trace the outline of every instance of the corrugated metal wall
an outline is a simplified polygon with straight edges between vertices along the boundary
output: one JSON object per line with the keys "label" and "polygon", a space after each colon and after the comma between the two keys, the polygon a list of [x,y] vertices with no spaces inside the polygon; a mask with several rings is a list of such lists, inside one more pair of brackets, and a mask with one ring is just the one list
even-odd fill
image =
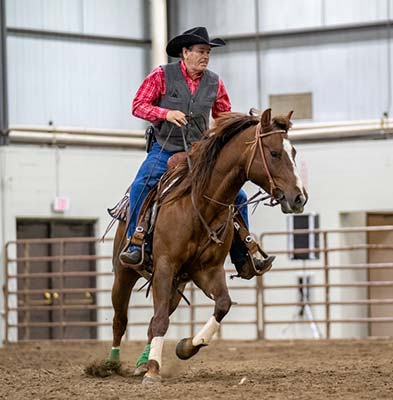
{"label": "corrugated metal wall", "polygon": [[[393,0],[346,0],[342,1],[334,0],[250,0],[223,2],[219,0],[173,0],[171,11],[176,14],[177,25],[172,25],[172,35],[194,26],[206,25],[212,36],[219,35],[227,39],[227,48],[214,50],[210,67],[219,73],[227,87],[235,110],[245,112],[252,106],[268,107],[270,94],[277,94],[311,92],[313,97],[313,119],[317,121],[350,120],[381,117],[383,113],[392,111],[390,96],[392,89],[391,76],[391,27],[387,20],[391,18]],[[258,72],[260,84],[260,101],[258,95]],[[258,41],[254,36],[258,30],[260,34]],[[260,49],[259,62],[256,47]]]}
{"label": "corrugated metal wall", "polygon": [[[391,111],[391,63],[392,54],[391,26],[387,22],[393,9],[393,0],[346,0],[342,2],[335,0],[234,0],[224,3],[220,0],[172,0],[169,7],[170,21],[170,37],[195,25],[206,25],[211,34],[226,37],[228,44],[227,48],[215,50],[211,62],[211,68],[219,73],[227,86],[235,111],[247,111],[251,106],[268,107],[270,94],[279,94],[311,92],[313,99],[312,113],[314,121],[348,120],[381,117],[383,113]],[[142,128],[143,122],[129,115],[130,102],[139,84],[148,71],[149,46],[148,3],[141,0],[115,0],[110,2],[102,0],[8,0],[6,4],[8,36],[8,67],[10,124],[35,124],[46,125],[50,121],[57,125],[73,125],[103,128]],[[65,33],[56,36],[47,31]],[[258,30],[260,34],[258,41],[255,36]]]}
{"label": "corrugated metal wall", "polygon": [[130,108],[131,100],[146,72],[150,46],[146,18],[148,2],[140,0],[114,0],[109,2],[104,0],[8,0],[6,4],[8,40],[8,59],[9,103],[10,124],[31,124],[46,125],[51,121],[56,125],[72,125],[99,128],[138,128],[144,125],[142,121],[130,118]]}

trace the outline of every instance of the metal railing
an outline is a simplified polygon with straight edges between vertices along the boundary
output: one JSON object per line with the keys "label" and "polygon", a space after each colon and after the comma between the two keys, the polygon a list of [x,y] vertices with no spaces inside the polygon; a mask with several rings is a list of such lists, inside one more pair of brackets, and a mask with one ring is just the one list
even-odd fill
{"label": "metal railing", "polygon": [[[329,246],[329,240],[333,235],[344,236],[356,233],[366,235],[372,232],[393,232],[393,226],[336,229],[332,230],[303,230],[275,232],[267,232],[261,235],[260,242],[266,251],[278,256],[274,267],[269,273],[250,282],[227,280],[232,297],[241,291],[249,301],[238,302],[233,308],[248,308],[242,315],[248,319],[234,320],[228,315],[222,326],[243,325],[255,330],[255,338],[271,338],[267,331],[272,326],[289,326],[295,324],[312,324],[319,329],[324,328],[324,333],[320,337],[332,338],[332,325],[358,324],[393,323],[393,315],[375,317],[369,315],[369,309],[360,315],[338,318],[332,311],[332,307],[363,306],[367,307],[393,304],[393,295],[389,298],[372,299],[368,297],[370,288],[393,287],[393,280],[361,280],[333,275],[338,271],[350,271],[393,270],[393,261],[379,263],[343,261],[341,255],[345,253],[347,258],[360,251],[366,254],[371,250],[393,252],[393,244],[370,244],[366,242],[343,245],[343,240],[336,240],[337,245]],[[112,310],[110,298],[112,281],[111,254],[66,254],[67,246],[83,242],[95,244],[100,240],[96,238],[63,238],[58,239],[33,239],[8,242],[5,248],[5,283],[4,287],[5,319],[5,342],[16,340],[31,340],[30,331],[34,328],[55,328],[59,330],[56,340],[67,340],[67,330],[71,327],[111,327],[111,318],[81,321],[65,318],[68,310],[92,310],[96,311]],[[192,305],[180,304],[178,308],[190,310],[182,320],[171,321],[171,325],[188,327],[190,335],[194,335],[198,327],[207,321],[197,320],[197,312],[208,307],[212,308],[212,304],[198,300],[198,289],[193,285],[188,285],[184,293]],[[288,250],[283,248],[288,235],[309,233],[320,235],[321,248]],[[129,326],[147,326],[153,309],[148,301],[138,304],[130,302],[130,310],[146,310],[146,320],[129,320]],[[299,318],[288,318],[288,309],[318,308],[320,316],[316,318],[309,314]],[[92,277],[96,283],[94,287],[65,286],[66,279]],[[77,263],[87,261],[97,264],[105,263],[104,267],[88,271],[76,271],[71,267]],[[320,254],[320,259],[305,262],[287,259],[289,255],[309,253]],[[57,255],[34,255],[34,246],[46,246],[57,245]],[[56,315],[55,319],[43,322],[34,320],[33,314],[40,311],[49,311]],[[31,288],[32,281],[41,279],[56,280],[56,287]],[[300,283],[293,280],[297,273],[303,275],[317,274],[318,281]],[[333,291],[351,289],[357,297],[341,299]],[[39,263],[56,263],[57,271],[43,271],[36,268]],[[271,293],[280,290],[286,292],[281,301],[271,301]],[[292,294],[311,290],[313,296],[302,300]],[[365,298],[359,298],[359,294],[367,291]],[[281,273],[279,283],[274,277]],[[68,297],[74,294],[78,297],[73,300]],[[234,273],[229,267],[227,273]],[[15,330],[19,330],[19,334],[15,336]]]}
{"label": "metal railing", "polygon": [[[262,321],[261,338],[265,337],[268,325],[315,324],[323,324],[325,329],[325,338],[331,338],[331,330],[332,324],[354,324],[393,323],[393,319],[393,315],[381,317],[372,317],[368,315],[360,317],[334,318],[331,314],[332,306],[364,306],[393,304],[393,289],[391,298],[372,299],[368,298],[356,299],[350,298],[343,300],[332,300],[332,290],[337,289],[341,290],[350,289],[366,289],[368,296],[370,288],[383,287],[393,287],[393,280],[346,280],[341,276],[332,277],[332,271],[352,271],[393,270],[393,241],[389,244],[371,244],[366,242],[347,245],[342,245],[342,240],[336,240],[338,246],[329,246],[329,239],[333,236],[348,236],[352,234],[361,234],[365,236],[373,232],[380,232],[393,233],[393,226],[371,226],[363,227],[333,229],[299,230],[276,232],[265,232],[260,237],[260,243],[263,247],[267,240],[279,236],[286,238],[290,235],[302,235],[314,234],[320,236],[321,248],[311,249],[299,248],[294,250],[282,249],[275,249],[273,254],[292,256],[296,254],[306,254],[315,253],[320,255],[320,260],[308,260],[306,264],[295,266],[284,265],[275,267],[265,276],[261,277],[262,311]],[[324,307],[324,318],[318,318],[310,317],[302,319],[269,319],[266,314],[268,309],[273,308],[277,310],[293,306],[297,307],[314,306]],[[323,294],[319,296],[318,300],[270,302],[267,299],[270,291],[279,290],[308,290],[313,288],[322,290]],[[286,272],[290,277],[294,273],[300,273],[305,276],[310,273],[320,272],[320,279],[318,283],[302,282],[273,284],[265,283],[269,275]],[[381,262],[375,263],[367,261],[369,250],[374,250],[391,252],[391,262]],[[339,257],[332,263],[331,258],[332,254],[353,254],[362,250],[364,262],[349,263],[341,261]],[[393,324],[391,330],[389,336],[393,336]],[[351,295],[360,295],[357,290]]]}
{"label": "metal railing", "polygon": [[[99,243],[100,239],[92,237],[77,238],[37,239],[10,241],[5,245],[5,283],[3,288],[5,309],[5,343],[14,340],[17,335],[19,341],[31,341],[30,332],[32,328],[60,328],[60,335],[55,340],[67,340],[66,329],[70,327],[111,327],[112,320],[80,321],[67,320],[64,313],[68,310],[112,310],[110,294],[113,280],[113,275],[111,261],[113,255],[78,254],[66,255],[65,250],[67,246],[77,243]],[[183,293],[192,305],[179,304],[178,309],[189,309],[188,317],[181,321],[171,321],[171,326],[188,326],[190,335],[194,335],[198,326],[202,326],[206,321],[196,320],[196,313],[198,309],[211,308],[213,303],[196,302],[196,293],[201,291],[193,284],[189,284]],[[147,329],[152,312],[152,305],[148,300],[142,304],[135,304],[130,300],[129,310],[145,310],[146,320],[129,320],[128,327],[143,326]],[[97,287],[65,287],[64,282],[66,278],[86,278],[84,277],[104,278]],[[95,263],[105,261],[105,272],[89,271],[74,271],[71,264],[86,261]],[[36,311],[57,312],[56,321],[37,322],[31,319],[31,314]],[[33,255],[35,246],[47,246],[54,245],[59,246],[58,255]],[[43,278],[58,280],[56,288],[50,287],[30,288],[32,281]],[[255,327],[257,336],[257,328],[260,324],[257,311],[251,319],[241,322],[235,320],[226,322],[227,325],[251,324]],[[35,270],[38,263],[59,263],[58,271],[54,272],[50,271],[44,272]],[[257,290],[257,285],[247,286],[241,285],[232,285],[231,290]],[[79,298],[71,303],[65,297],[72,294],[87,295],[87,302]],[[248,307],[254,310],[258,308],[256,301],[233,305],[237,307]],[[14,329],[21,330],[18,334],[14,334],[11,340],[10,331]],[[138,289],[138,285],[134,288],[145,295],[146,288]],[[113,238],[105,239],[105,244],[111,243]],[[97,295],[103,296],[98,303]],[[229,269],[228,273],[235,272]]]}

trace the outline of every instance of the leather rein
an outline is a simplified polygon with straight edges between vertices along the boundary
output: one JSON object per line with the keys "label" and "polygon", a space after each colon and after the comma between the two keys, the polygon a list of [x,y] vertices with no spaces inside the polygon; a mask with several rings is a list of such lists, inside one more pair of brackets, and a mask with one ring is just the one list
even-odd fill
{"label": "leather rein", "polygon": [[[255,158],[257,149],[259,149],[263,163],[269,182],[271,195],[270,205],[273,206],[278,204],[278,200],[274,197],[274,191],[277,187],[269,170],[264,152],[263,142],[263,138],[276,134],[287,134],[287,131],[283,130],[278,130],[266,132],[263,132],[261,123],[259,122],[256,127],[255,132],[255,140],[246,144],[250,143],[253,145],[250,159],[247,166],[246,175],[247,179],[249,179],[249,172],[252,164]],[[199,219],[209,235],[209,239],[220,245],[224,242],[218,237],[217,233],[220,232],[222,237],[224,237],[227,231],[229,224],[232,219],[235,212],[235,208],[233,204],[225,204],[228,208],[228,216],[226,221],[222,227],[217,231],[213,231],[207,223],[200,212],[196,204],[192,190],[191,193],[191,199],[193,207],[196,212]],[[186,152],[187,161],[190,171],[192,167],[189,153],[189,149],[186,142],[183,129],[181,129],[183,138],[183,142]],[[207,199],[219,204],[221,203],[206,196],[203,196]]]}

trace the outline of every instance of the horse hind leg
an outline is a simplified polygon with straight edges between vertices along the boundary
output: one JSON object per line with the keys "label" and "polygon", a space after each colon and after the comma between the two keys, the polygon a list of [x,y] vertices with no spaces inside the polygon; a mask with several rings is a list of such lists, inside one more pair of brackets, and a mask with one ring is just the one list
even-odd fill
{"label": "horse hind leg", "polygon": [[140,276],[139,274],[132,270],[120,266],[116,272],[112,289],[112,303],[114,311],[114,314],[112,326],[113,333],[112,348],[107,361],[120,362],[120,345],[122,337],[124,334],[127,327],[128,319],[127,315],[129,302],[131,293],[132,290]]}
{"label": "horse hind leg", "polygon": [[232,303],[225,280],[225,272],[222,266],[215,268],[205,275],[199,274],[194,278],[194,282],[202,289],[207,296],[215,301],[215,306],[214,313],[198,333],[194,337],[184,338],[176,345],[176,354],[180,359],[185,360],[190,358],[196,354],[201,348],[208,345],[213,337],[218,331],[222,320],[229,311]]}
{"label": "horse hind leg", "polygon": [[120,343],[127,326],[127,310],[131,292],[133,287],[140,276],[135,271],[118,269],[116,270],[114,282],[112,290],[112,302],[115,313],[114,312],[113,325],[113,336],[112,347],[108,357],[100,363],[94,361],[86,367],[86,372],[91,375],[98,377],[106,377],[119,372],[121,368],[120,359]]}

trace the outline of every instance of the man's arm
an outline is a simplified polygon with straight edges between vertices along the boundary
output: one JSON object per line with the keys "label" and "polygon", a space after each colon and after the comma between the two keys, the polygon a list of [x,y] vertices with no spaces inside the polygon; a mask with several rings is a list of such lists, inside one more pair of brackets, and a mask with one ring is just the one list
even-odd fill
{"label": "man's arm", "polygon": [[163,69],[161,67],[157,67],[144,79],[135,96],[132,105],[132,114],[135,116],[153,123],[165,120],[168,112],[167,109],[157,106],[160,99],[165,93],[165,77]]}
{"label": "man's arm", "polygon": [[217,95],[215,103],[213,104],[212,111],[212,116],[213,118],[217,118],[221,112],[227,112],[231,111],[231,103],[226,89],[221,79],[220,79],[218,84]]}
{"label": "man's arm", "polygon": [[132,114],[135,116],[153,123],[165,120],[173,123],[179,127],[181,124],[186,125],[187,121],[183,112],[175,110],[170,110],[157,106],[158,103],[161,97],[165,95],[165,74],[162,67],[157,67],[145,78],[138,90],[133,101],[132,108]]}

